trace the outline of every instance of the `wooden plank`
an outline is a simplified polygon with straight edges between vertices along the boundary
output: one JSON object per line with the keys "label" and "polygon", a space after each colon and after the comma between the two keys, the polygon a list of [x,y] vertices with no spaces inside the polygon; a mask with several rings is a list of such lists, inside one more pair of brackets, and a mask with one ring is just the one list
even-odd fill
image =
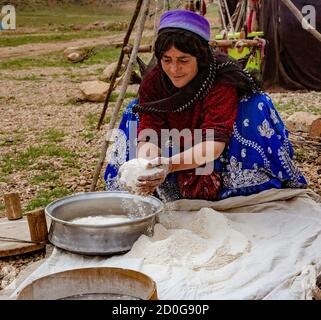
{"label": "wooden plank", "polygon": [[44,209],[39,209],[27,213],[27,218],[29,226],[30,236],[32,241],[47,241],[48,239],[48,231],[46,219]]}
{"label": "wooden plank", "polygon": [[22,217],[22,212],[20,200],[20,197],[18,193],[12,193],[8,194],[5,194],[4,197],[4,201],[6,209],[6,213],[8,220],[14,220],[21,219]]}
{"label": "wooden plank", "polygon": [[[0,233],[1,237],[7,237],[30,241],[30,235],[27,218],[23,217],[22,219],[14,221],[9,221],[5,218],[6,219],[0,219]],[[44,250],[46,246],[43,244],[24,243],[4,241],[0,240],[0,258],[18,255],[26,253],[29,253],[41,250]]]}

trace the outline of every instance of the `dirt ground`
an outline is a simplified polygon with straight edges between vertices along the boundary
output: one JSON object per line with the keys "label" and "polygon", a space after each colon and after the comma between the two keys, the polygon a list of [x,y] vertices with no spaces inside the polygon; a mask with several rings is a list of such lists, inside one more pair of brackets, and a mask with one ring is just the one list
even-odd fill
{"label": "dirt ground", "polygon": [[[124,37],[125,33],[120,34],[107,36],[103,36],[95,38],[83,39],[68,41],[63,41],[48,43],[38,43],[21,45],[13,47],[2,47],[0,53],[0,60],[7,59],[11,59],[21,57],[27,57],[46,54],[63,50],[68,47],[75,47],[79,48],[90,47],[95,47],[102,46],[106,47],[110,46],[121,45]],[[152,31],[148,30],[143,32],[144,37],[152,36]]]}
{"label": "dirt ground", "polygon": [[[16,161],[11,173],[0,176],[0,195],[11,192],[19,192],[24,210],[42,190],[54,190],[58,187],[70,193],[89,191],[90,186],[105,132],[106,126],[99,131],[94,130],[104,103],[96,103],[80,101],[79,85],[81,81],[93,80],[97,79],[98,70],[105,66],[100,64],[76,68],[71,65],[68,69],[62,68],[37,68],[26,70],[1,70],[0,86],[0,148],[1,152],[0,165],[10,169],[10,161],[4,156],[10,154]],[[271,94],[273,101],[277,103],[278,108],[284,119],[295,111],[310,110],[321,115],[321,92],[285,92]],[[297,164],[310,182],[310,188],[321,195],[321,166],[320,147],[310,146],[306,144],[304,149],[296,148],[297,154]],[[28,256],[4,259],[0,261],[0,270],[6,266],[14,266],[18,273],[31,262],[44,258],[44,254],[35,254]],[[41,152],[29,157],[25,169],[24,162],[26,153],[32,147],[42,147],[48,144],[57,146],[63,151],[60,155]],[[15,55],[21,55],[22,51],[27,55],[32,54],[33,46],[21,48],[1,50],[2,58],[7,54]],[[53,49],[48,45],[44,46],[44,50],[61,49],[65,47],[66,43],[55,43]],[[54,178],[34,179],[42,175],[45,171],[48,176],[55,174]],[[97,190],[104,190],[103,178],[98,181]],[[4,217],[4,206],[1,198],[0,207],[0,217]],[[117,40],[114,38],[107,37],[96,40],[103,42]],[[137,85],[130,88],[132,93],[137,92]],[[72,41],[69,45],[79,45],[80,41]],[[111,113],[114,103],[111,103],[107,115]],[[61,133],[57,135],[48,134],[51,132]]]}
{"label": "dirt ground", "polygon": [[[28,166],[28,170],[15,170],[9,175],[0,180],[0,194],[11,192],[20,192],[23,207],[44,188],[53,188],[58,185],[74,192],[88,191],[90,186],[94,169],[100,152],[105,130],[96,131],[94,128],[102,109],[103,103],[82,102],[76,101],[80,98],[79,83],[82,81],[98,79],[94,72],[102,65],[92,65],[80,69],[70,67],[68,72],[76,75],[71,81],[64,68],[51,68],[13,71],[1,71],[2,78],[15,79],[22,79],[33,76],[41,80],[0,80],[0,92],[1,102],[0,106],[1,120],[0,134],[1,154],[22,154],[31,146],[43,145],[46,141],[46,131],[53,130],[64,133],[64,137],[58,142],[54,143],[73,153],[77,163],[76,167],[65,165],[64,159],[57,157],[50,158],[43,156],[33,159],[34,163]],[[282,107],[290,102],[293,106],[299,106],[302,111],[313,105],[314,110],[319,107],[321,115],[321,92],[296,93],[290,92],[281,94],[275,93],[271,94],[273,100]],[[310,182],[310,187],[320,194],[321,172],[321,162],[316,149],[310,148],[306,154],[301,154],[297,163]],[[30,183],[31,179],[42,172],[39,167],[48,165],[48,171],[59,172],[59,178],[53,182]],[[285,111],[280,111],[284,119],[295,110],[290,108]],[[87,139],[85,133],[92,132],[91,138]],[[103,184],[101,179],[98,189],[103,189]],[[114,104],[110,103],[109,115]],[[0,213],[0,217],[4,215],[4,209]],[[133,91],[138,89],[133,87]],[[90,119],[90,128],[88,123]]]}
{"label": "dirt ground", "polygon": [[85,39],[70,41],[62,41],[60,42],[46,43],[28,44],[15,47],[7,47],[1,48],[0,55],[0,59],[4,59],[22,57],[27,57],[36,55],[45,54],[65,49],[67,46],[72,47],[82,47],[103,45],[105,46],[112,45],[121,41],[123,37],[118,35],[113,35],[111,36],[104,36],[94,39]]}

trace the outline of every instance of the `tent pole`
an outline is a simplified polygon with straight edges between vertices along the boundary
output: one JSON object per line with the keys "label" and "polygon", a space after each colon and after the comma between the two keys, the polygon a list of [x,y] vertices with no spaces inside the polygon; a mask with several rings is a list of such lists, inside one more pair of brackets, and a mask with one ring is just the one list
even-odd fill
{"label": "tent pole", "polygon": [[115,126],[117,117],[121,106],[124,100],[125,95],[131,76],[136,59],[139,46],[142,36],[146,19],[148,14],[149,8],[150,0],[143,0],[143,4],[142,4],[140,21],[137,30],[133,48],[124,77],[120,91],[119,95],[116,102],[115,108],[108,126],[106,137],[103,143],[99,160],[96,167],[93,179],[91,186],[90,191],[95,191],[97,182],[103,165],[106,157],[106,153],[109,145],[112,132]]}
{"label": "tent pole", "polygon": [[[117,76],[121,68],[125,53],[122,49],[119,57],[118,62],[118,63],[115,70],[114,70],[105,100],[102,112],[97,126],[97,130],[99,130],[103,122],[107,109],[109,101],[112,91],[113,91]],[[135,10],[130,23],[123,41],[122,48],[126,47],[129,41],[130,36],[136,21],[140,11],[142,3],[143,0],[138,0],[136,6]]]}

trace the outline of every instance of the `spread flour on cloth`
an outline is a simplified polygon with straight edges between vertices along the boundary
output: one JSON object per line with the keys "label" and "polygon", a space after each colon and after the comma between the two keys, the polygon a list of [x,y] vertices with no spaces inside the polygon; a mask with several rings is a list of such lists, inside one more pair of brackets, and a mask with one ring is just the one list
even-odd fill
{"label": "spread flour on cloth", "polygon": [[235,230],[230,226],[227,218],[222,214],[208,208],[203,208],[194,215],[192,222],[182,226],[182,221],[179,222],[180,228],[175,227],[175,214],[170,214],[168,221],[164,220],[161,225],[156,223],[153,237],[141,236],[127,255],[128,258],[143,258],[146,263],[188,267],[196,271],[200,269],[214,270],[222,267],[232,262],[251,249],[251,242],[241,233]]}

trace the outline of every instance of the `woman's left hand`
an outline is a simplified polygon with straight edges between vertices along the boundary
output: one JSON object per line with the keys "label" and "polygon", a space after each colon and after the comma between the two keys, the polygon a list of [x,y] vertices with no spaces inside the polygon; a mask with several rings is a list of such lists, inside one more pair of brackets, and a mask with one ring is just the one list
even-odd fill
{"label": "woman's left hand", "polygon": [[140,193],[143,194],[152,194],[158,186],[160,186],[165,180],[167,175],[171,172],[172,166],[171,162],[169,158],[159,157],[158,157],[148,162],[150,163],[147,164],[147,168],[157,168],[158,170],[157,172],[150,175],[146,175],[138,177],[138,180],[136,186]]}

